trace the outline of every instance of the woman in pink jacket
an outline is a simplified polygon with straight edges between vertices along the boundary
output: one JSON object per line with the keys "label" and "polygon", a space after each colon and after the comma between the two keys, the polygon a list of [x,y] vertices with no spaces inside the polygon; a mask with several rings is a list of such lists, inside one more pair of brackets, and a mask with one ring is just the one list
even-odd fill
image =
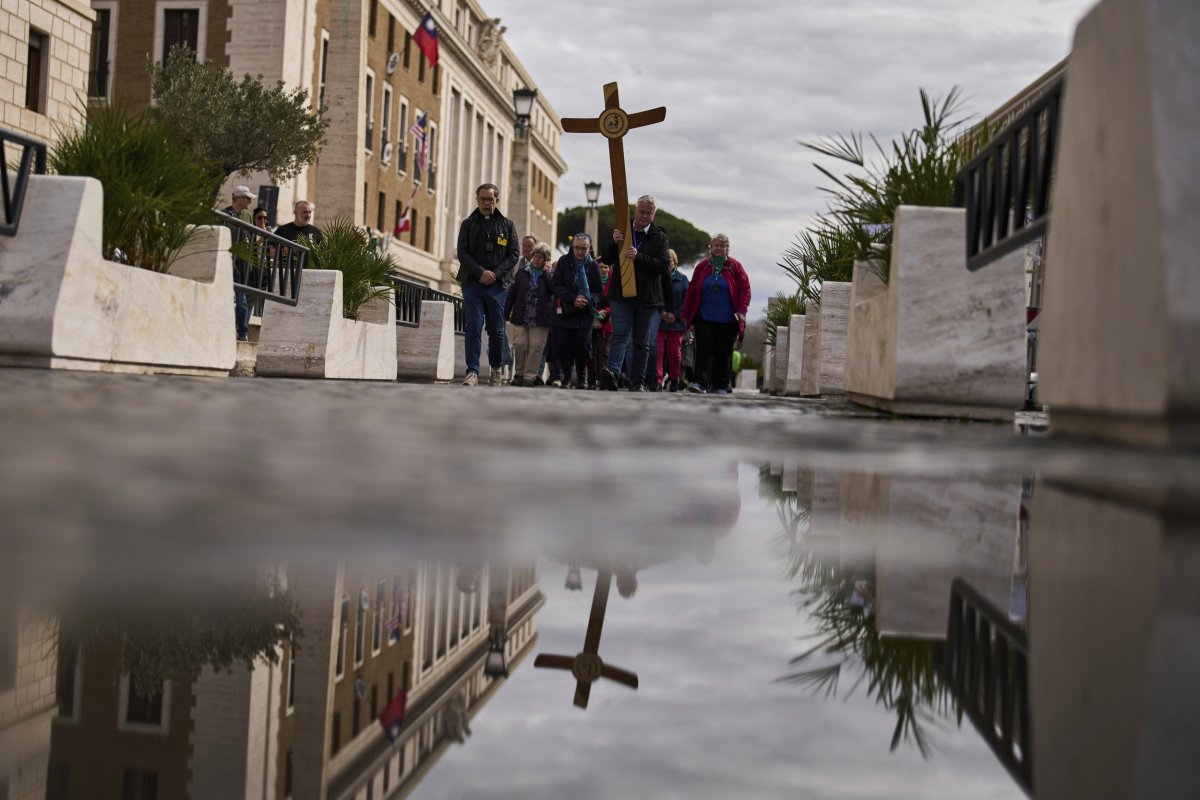
{"label": "woman in pink jacket", "polygon": [[729,257],[730,241],[726,235],[717,233],[710,245],[710,255],[696,266],[684,298],[682,315],[687,328],[695,330],[696,352],[694,380],[687,390],[696,393],[707,391],[716,394],[728,394],[733,345],[743,331],[751,294],[749,279],[741,263]]}

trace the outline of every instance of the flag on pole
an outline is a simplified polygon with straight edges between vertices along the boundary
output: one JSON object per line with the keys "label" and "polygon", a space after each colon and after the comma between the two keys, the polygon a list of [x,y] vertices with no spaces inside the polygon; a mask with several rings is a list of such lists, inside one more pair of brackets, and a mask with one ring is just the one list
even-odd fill
{"label": "flag on pole", "polygon": [[406,703],[406,692],[402,689],[388,704],[380,714],[378,719],[389,741],[394,744],[400,733],[404,718]]}
{"label": "flag on pole", "polygon": [[413,35],[412,40],[427,58],[431,66],[436,66],[438,59],[438,34],[436,24],[433,18],[432,12],[427,12],[418,29]]}
{"label": "flag on pole", "polygon": [[428,113],[424,111],[411,127],[410,132],[416,141],[417,151],[415,155],[417,170],[422,173],[425,170],[428,156],[428,134],[427,123]]}
{"label": "flag on pole", "polygon": [[[394,228],[393,235],[399,237],[411,229],[411,204],[403,209],[401,218],[397,222]],[[387,630],[394,634],[398,623],[398,617],[394,617],[386,621]]]}

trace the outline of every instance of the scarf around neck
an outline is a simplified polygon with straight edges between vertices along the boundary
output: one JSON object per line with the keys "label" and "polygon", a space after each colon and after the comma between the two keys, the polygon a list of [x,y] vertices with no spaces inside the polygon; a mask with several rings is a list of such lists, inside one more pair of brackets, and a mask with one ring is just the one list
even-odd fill
{"label": "scarf around neck", "polygon": [[714,277],[719,277],[725,266],[728,256],[723,256],[719,257],[711,255],[709,260],[712,267]]}

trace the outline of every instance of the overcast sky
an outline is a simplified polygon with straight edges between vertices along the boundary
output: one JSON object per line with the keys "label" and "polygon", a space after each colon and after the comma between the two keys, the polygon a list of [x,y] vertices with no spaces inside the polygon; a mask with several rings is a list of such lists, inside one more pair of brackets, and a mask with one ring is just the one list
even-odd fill
{"label": "overcast sky", "polygon": [[[1068,54],[1075,26],[1095,0],[837,0],[742,0],[738,3],[709,0],[613,0],[591,3],[532,0],[484,0],[484,9],[508,27],[505,37],[561,117],[595,117],[603,106],[602,85],[618,80],[623,108],[631,112],[662,105],[668,109],[665,123],[631,132],[624,140],[631,200],[642,193],[655,194],[661,207],[711,233],[724,232],[732,238],[732,252],[748,269],[753,288],[751,316],[759,316],[768,296],[794,286],[775,265],[781,252],[824,206],[821,175],[811,166],[815,157],[796,142],[851,131],[873,132],[884,143],[920,123],[919,88],[940,96],[959,84],[967,97],[964,110],[977,118],[995,109]],[[560,208],[584,204],[585,181],[602,181],[602,203],[612,201],[606,142],[599,135],[564,134],[561,150],[570,168],[560,182]]]}

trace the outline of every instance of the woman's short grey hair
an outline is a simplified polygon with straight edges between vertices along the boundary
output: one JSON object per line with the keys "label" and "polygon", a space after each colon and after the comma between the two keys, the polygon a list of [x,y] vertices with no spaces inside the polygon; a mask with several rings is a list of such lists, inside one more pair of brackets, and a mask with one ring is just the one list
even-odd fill
{"label": "woman's short grey hair", "polygon": [[552,252],[549,245],[544,242],[538,242],[533,248],[532,255],[542,255],[545,259],[550,260],[552,257]]}
{"label": "woman's short grey hair", "polygon": [[673,264],[678,265],[679,262],[677,252],[673,249],[668,249],[668,253],[669,261]]}
{"label": "woman's short grey hair", "polygon": [[713,237],[712,241],[713,243],[720,242],[726,245],[726,247],[730,247],[730,240],[728,236],[722,233],[718,233]]}

